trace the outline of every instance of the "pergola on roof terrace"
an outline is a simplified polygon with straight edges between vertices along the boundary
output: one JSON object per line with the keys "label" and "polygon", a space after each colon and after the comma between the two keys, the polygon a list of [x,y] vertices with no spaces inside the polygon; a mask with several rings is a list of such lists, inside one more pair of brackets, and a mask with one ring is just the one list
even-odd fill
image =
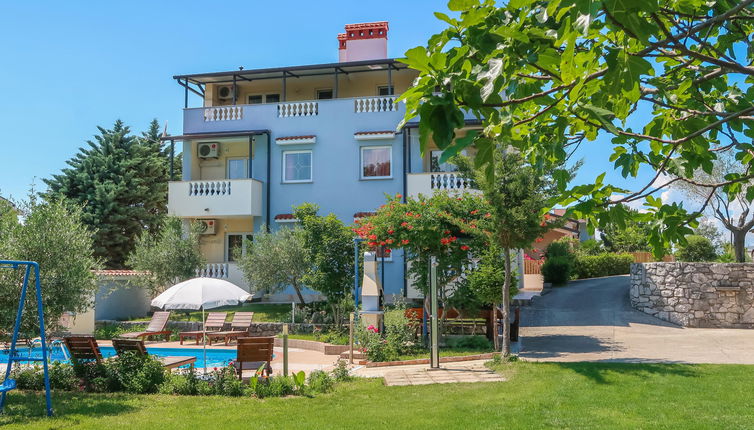
{"label": "pergola on roof terrace", "polygon": [[229,84],[236,85],[244,81],[248,82],[260,80],[275,79],[282,79],[284,88],[287,79],[291,78],[295,79],[304,77],[333,75],[335,78],[334,97],[337,97],[337,75],[342,74],[347,75],[356,73],[373,72],[382,70],[387,73],[389,85],[392,88],[392,71],[408,69],[408,66],[393,59],[376,59],[370,60],[283,67],[252,69],[242,69],[231,71],[195,74],[177,75],[172,77],[186,90],[186,99],[190,91],[204,98],[206,84]]}

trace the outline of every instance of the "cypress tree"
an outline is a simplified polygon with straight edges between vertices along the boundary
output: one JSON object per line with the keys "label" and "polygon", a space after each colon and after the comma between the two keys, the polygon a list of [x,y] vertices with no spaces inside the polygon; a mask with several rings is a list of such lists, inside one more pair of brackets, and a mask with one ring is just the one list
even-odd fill
{"label": "cypress tree", "polygon": [[108,268],[121,268],[125,266],[128,255],[133,251],[136,239],[143,234],[154,234],[159,228],[166,213],[167,198],[168,158],[159,141],[159,126],[156,120],[152,121],[148,130],[139,137],[133,136],[121,120],[117,120],[110,130],[98,126],[99,134],[66,163],[70,166],[58,174],[44,181],[48,187],[46,198],[64,197],[83,206],[82,221],[93,231],[94,249],[95,256],[102,259]]}

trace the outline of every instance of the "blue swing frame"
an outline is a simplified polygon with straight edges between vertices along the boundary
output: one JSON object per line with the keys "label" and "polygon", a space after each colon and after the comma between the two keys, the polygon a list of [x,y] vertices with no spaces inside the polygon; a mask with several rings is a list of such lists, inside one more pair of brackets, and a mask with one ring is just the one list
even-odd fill
{"label": "blue swing frame", "polygon": [[[27,361],[41,361],[43,365],[47,415],[52,417],[53,413],[50,392],[50,384],[48,366],[48,358],[41,289],[40,276],[40,271],[38,262],[24,261],[0,260],[0,269],[17,269],[22,266],[25,266],[25,272],[19,302],[5,374],[5,378],[0,385],[0,391],[2,395],[0,398],[0,414],[4,410],[7,392],[16,388],[16,381],[10,378],[11,369],[14,362]],[[32,269],[34,270],[35,288],[40,331],[40,338],[42,346],[42,358],[22,357],[16,355],[16,345],[19,333],[29,279]]]}

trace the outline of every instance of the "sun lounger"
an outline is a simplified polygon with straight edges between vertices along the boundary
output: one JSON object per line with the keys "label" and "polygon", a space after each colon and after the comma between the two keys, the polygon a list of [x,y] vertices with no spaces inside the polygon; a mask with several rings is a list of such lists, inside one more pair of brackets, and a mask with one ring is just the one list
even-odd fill
{"label": "sun lounger", "polygon": [[96,340],[93,336],[70,336],[64,337],[64,341],[73,362],[89,361],[93,360],[100,364],[103,358]]}
{"label": "sun lounger", "polygon": [[189,338],[195,338],[197,346],[205,331],[221,331],[223,330],[227,314],[224,312],[209,312],[204,325],[205,330],[189,331],[179,333],[180,344],[183,344],[184,339]]}
{"label": "sun lounger", "polygon": [[[64,338],[64,342],[74,362],[90,361],[93,360],[99,363],[104,360],[96,340],[93,336],[68,336]],[[139,354],[147,354],[143,340],[131,339],[113,339],[113,346],[118,354],[127,351],[135,351]],[[163,366],[169,369],[189,364],[192,365],[196,361],[196,357],[190,356],[171,356],[167,357],[156,357],[162,362]]]}
{"label": "sun lounger", "polygon": [[162,311],[160,312],[155,312],[146,330],[141,332],[131,332],[122,334],[118,337],[127,338],[148,338],[152,336],[164,335],[166,341],[168,341],[172,332],[166,328],[171,312]]}
{"label": "sun lounger", "polygon": [[[120,355],[126,352],[134,352],[140,355],[148,355],[143,339],[112,339],[113,346],[117,353]],[[165,368],[170,369],[185,365],[189,365],[193,366],[197,358],[193,356],[166,356],[164,357],[156,357],[162,364]]]}
{"label": "sun lounger", "polygon": [[272,374],[271,362],[273,359],[274,337],[239,337],[237,340],[237,357],[234,364],[240,380],[242,378],[244,370],[257,370],[264,365],[264,371],[268,376]]}
{"label": "sun lounger", "polygon": [[207,338],[211,346],[213,339],[224,339],[226,347],[228,344],[230,339],[249,335],[249,329],[252,323],[254,312],[236,312],[231,323],[230,331],[222,331],[207,333]]}

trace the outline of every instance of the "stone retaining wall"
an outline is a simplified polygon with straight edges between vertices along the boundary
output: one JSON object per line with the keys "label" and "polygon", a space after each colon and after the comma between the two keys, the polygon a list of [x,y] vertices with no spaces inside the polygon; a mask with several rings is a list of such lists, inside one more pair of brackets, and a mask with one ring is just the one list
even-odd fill
{"label": "stone retaining wall", "polygon": [[754,263],[688,263],[684,262],[670,263],[656,262],[658,263],[635,263],[631,265],[630,285],[630,298],[632,306],[641,311],[667,321],[687,327],[731,328],[754,328]]}

